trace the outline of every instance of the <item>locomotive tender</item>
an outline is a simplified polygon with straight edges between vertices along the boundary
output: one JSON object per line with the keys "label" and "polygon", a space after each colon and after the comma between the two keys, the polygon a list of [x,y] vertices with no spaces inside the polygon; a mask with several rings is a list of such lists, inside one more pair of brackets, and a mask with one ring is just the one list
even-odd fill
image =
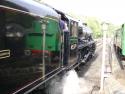
{"label": "locomotive tender", "polygon": [[[81,44],[78,39],[80,28],[78,20],[75,19],[69,16],[64,13],[54,9],[44,4],[41,4],[36,2],[32,0],[0,0],[0,93],[5,94],[16,94],[29,93],[43,84],[49,80],[56,75],[68,68],[69,69],[77,67],[80,63],[79,64],[78,59],[84,59],[84,56],[87,55],[89,51],[88,47],[94,47],[90,46],[96,44],[90,40],[88,42],[88,38],[87,36],[84,40],[88,43],[84,48],[83,46],[81,55],[83,56],[82,58],[78,56],[80,50],[78,49],[78,45],[85,44],[82,42]],[[66,46],[66,44],[64,40],[64,32],[60,29],[59,22],[59,14],[61,14],[61,16],[62,20],[66,22],[68,26],[69,30],[68,45],[70,46]],[[84,52],[87,48],[87,52],[84,53]],[[92,55],[94,53],[94,49],[93,51]],[[64,63],[67,61],[67,64]]]}

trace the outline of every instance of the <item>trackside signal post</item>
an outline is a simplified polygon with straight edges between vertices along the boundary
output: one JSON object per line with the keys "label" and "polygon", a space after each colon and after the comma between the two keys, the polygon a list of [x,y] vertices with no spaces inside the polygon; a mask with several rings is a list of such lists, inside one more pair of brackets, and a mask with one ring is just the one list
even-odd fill
{"label": "trackside signal post", "polygon": [[103,22],[101,25],[102,25],[103,39],[103,45],[102,56],[102,60],[101,73],[101,77],[100,90],[100,94],[103,94],[104,88],[104,74],[105,68],[106,54],[106,36],[108,29],[108,23]]}

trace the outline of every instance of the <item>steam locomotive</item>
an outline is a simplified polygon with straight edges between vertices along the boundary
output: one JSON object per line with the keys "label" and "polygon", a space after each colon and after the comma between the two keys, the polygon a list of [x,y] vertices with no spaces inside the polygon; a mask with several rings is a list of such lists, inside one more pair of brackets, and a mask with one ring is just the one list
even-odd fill
{"label": "steam locomotive", "polygon": [[[5,94],[21,94],[25,93],[26,94],[31,92],[37,88],[44,84],[56,75],[67,69],[70,69],[75,68],[80,65],[81,61],[78,61],[85,59],[85,57],[89,56],[94,54],[95,48],[95,43],[93,39],[91,34],[83,31],[84,27],[79,25],[79,21],[58,10],[55,9],[44,4],[41,4],[32,0],[1,0],[0,3],[0,93]],[[61,20],[65,21],[67,24],[69,36],[65,37],[65,32],[62,31],[59,25],[59,13],[61,16]]]}

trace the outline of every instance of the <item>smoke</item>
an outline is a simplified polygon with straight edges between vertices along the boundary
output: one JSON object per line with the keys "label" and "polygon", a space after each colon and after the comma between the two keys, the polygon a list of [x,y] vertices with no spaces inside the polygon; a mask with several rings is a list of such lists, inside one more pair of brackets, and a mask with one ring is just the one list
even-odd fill
{"label": "smoke", "polygon": [[76,70],[72,70],[68,72],[61,78],[59,77],[55,77],[51,82],[49,85],[49,88],[48,88],[46,93],[49,94],[81,94],[79,93],[80,89],[79,82],[79,78],[76,72],[74,71]]}
{"label": "smoke", "polygon": [[49,84],[49,86],[47,90],[46,89],[46,94],[62,94],[62,92],[63,84],[62,86],[63,83],[61,78],[57,76],[58,77],[54,77],[54,80],[53,78]]}
{"label": "smoke", "polygon": [[47,90],[48,93],[46,94],[90,94],[90,92],[92,89],[92,82],[89,81],[89,83],[87,79],[83,78],[79,78],[76,71],[74,70],[72,70],[68,72],[62,77],[64,78],[57,77],[52,80],[49,87],[49,90]]}
{"label": "smoke", "polygon": [[79,93],[80,89],[79,82],[79,78],[75,70],[72,70],[68,72],[67,75],[66,74],[63,80],[63,87],[62,94],[79,94],[80,92]]}

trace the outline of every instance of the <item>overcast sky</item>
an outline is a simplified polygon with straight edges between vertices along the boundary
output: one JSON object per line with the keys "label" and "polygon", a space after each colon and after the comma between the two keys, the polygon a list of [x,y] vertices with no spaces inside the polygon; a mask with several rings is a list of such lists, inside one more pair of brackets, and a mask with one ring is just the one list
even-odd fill
{"label": "overcast sky", "polygon": [[72,12],[78,15],[89,16],[94,16],[100,18],[104,20],[109,21],[115,24],[120,24],[125,22],[125,0],[42,0],[52,6],[65,12]]}

